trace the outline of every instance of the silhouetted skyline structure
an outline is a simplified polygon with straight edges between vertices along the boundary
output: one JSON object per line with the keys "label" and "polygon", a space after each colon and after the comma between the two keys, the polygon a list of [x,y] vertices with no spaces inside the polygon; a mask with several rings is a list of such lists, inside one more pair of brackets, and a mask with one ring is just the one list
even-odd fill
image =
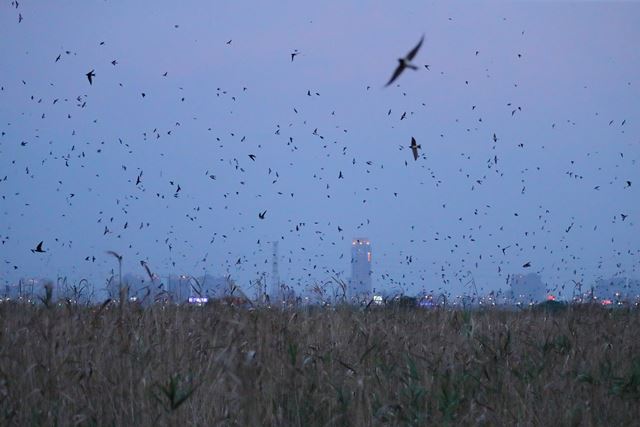
{"label": "silhouetted skyline structure", "polygon": [[372,288],[372,273],[371,269],[372,253],[371,243],[368,238],[359,237],[353,239],[351,249],[351,277],[349,283],[349,287],[347,295],[348,299],[353,300],[367,299],[371,296]]}

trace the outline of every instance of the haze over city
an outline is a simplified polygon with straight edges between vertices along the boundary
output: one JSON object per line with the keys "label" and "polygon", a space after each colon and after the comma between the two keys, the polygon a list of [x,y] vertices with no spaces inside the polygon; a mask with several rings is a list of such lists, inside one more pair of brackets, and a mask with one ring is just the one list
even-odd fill
{"label": "haze over city", "polygon": [[[585,284],[612,276],[639,278],[640,258],[639,135],[640,5],[636,3],[395,3],[203,2],[90,2],[36,3],[3,1],[0,7],[0,275],[2,285],[27,277],[89,279],[99,289],[118,267],[109,250],[123,255],[123,271],[143,275],[142,260],[156,273],[229,276],[244,289],[271,269],[271,242],[279,241],[281,280],[300,291],[333,278],[349,279],[351,239],[361,236],[371,240],[374,288],[411,293],[427,290],[466,293],[471,277],[485,290],[505,288],[509,274],[538,273],[550,287],[574,280]],[[419,70],[406,69],[391,85],[385,87],[400,59],[425,37],[414,60]],[[415,160],[410,147],[412,136],[421,147]],[[33,251],[41,240],[43,252]]]}

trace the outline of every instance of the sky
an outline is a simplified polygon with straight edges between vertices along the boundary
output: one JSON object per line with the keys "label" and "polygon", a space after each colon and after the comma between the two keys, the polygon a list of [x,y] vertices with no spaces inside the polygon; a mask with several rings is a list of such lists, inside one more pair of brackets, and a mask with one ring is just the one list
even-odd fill
{"label": "sky", "polygon": [[[506,289],[509,275],[537,272],[550,288],[576,281],[587,284],[610,276],[640,277],[640,196],[640,49],[640,3],[632,2],[318,2],[225,2],[193,1],[15,2],[2,0],[0,8],[0,284],[10,284],[27,277],[87,279],[101,289],[117,267],[109,249],[123,255],[123,271],[143,275],[142,260],[157,274],[228,275],[246,291],[271,273],[271,242],[278,240],[280,278],[299,291],[349,277],[351,239],[366,236],[373,246],[373,285],[377,292],[469,292],[472,278],[482,290]],[[424,36],[424,42],[414,60],[419,70],[407,70],[391,85],[385,86],[398,62]],[[421,146],[420,157],[414,161],[409,145],[413,136]],[[46,253],[31,252],[41,240]],[[95,70],[92,85],[85,73]]]}

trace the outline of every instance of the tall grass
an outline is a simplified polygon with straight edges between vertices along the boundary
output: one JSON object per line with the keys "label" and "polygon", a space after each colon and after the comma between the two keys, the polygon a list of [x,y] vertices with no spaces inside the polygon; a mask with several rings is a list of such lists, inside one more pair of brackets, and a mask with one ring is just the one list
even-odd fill
{"label": "tall grass", "polygon": [[636,311],[606,311],[595,308],[572,308],[561,313],[488,311],[359,310],[348,308],[281,311],[264,309],[248,310],[226,306],[187,307],[155,306],[150,308],[128,307],[31,306],[0,304],[0,425],[337,425],[630,425],[640,421],[640,314]]}

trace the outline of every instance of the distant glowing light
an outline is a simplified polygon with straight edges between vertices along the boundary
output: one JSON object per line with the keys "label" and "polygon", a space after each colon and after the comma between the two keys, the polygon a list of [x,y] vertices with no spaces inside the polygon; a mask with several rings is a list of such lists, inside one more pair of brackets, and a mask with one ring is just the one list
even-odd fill
{"label": "distant glowing light", "polygon": [[208,302],[208,298],[206,297],[189,297],[188,302],[192,304],[200,304],[198,305],[204,304]]}
{"label": "distant glowing light", "polygon": [[553,295],[548,295],[547,297],[547,301],[556,301],[556,297]]}

